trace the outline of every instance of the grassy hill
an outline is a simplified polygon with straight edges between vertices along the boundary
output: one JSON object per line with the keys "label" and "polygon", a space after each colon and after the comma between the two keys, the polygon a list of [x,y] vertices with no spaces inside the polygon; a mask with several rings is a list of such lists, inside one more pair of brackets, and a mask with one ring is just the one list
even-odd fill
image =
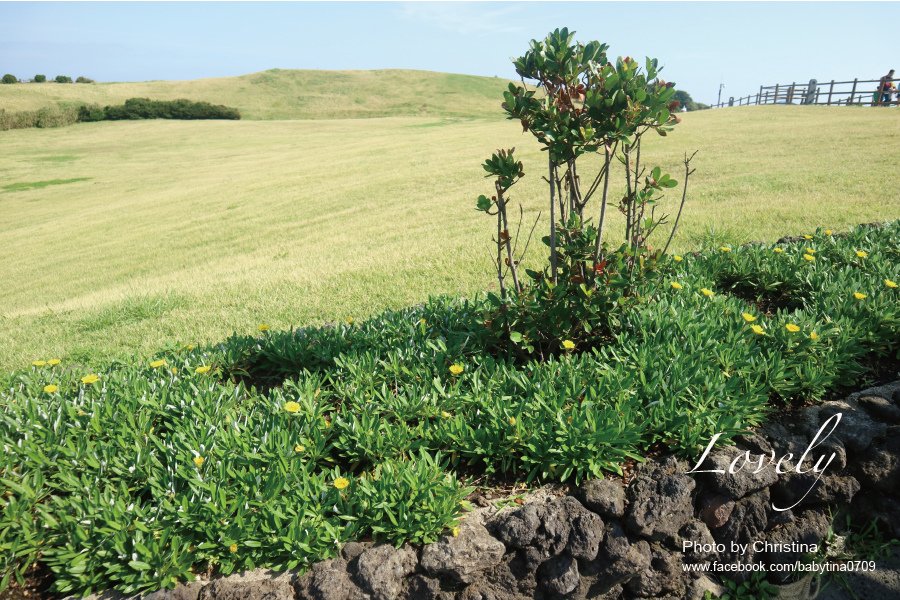
{"label": "grassy hill", "polygon": [[[525,162],[526,178],[514,189],[513,201],[523,201],[527,224],[545,209],[544,156],[516,122],[395,117],[363,120],[192,122],[155,121],[87,123],[65,128],[3,132],[0,160],[0,248],[15,249],[0,256],[0,368],[19,366],[54,355],[91,362],[103,356],[148,355],[167,344],[219,340],[233,331],[252,332],[263,321],[276,328],[362,317],[388,307],[400,307],[422,301],[431,294],[470,294],[493,285],[489,254],[491,221],[474,210],[475,197],[489,188],[479,163],[497,147],[516,146]],[[710,243],[768,240],[825,226],[840,231],[856,223],[900,218],[895,156],[900,155],[900,123],[894,110],[769,106],[689,113],[673,134],[644,145],[648,160],[661,162],[680,180],[677,168],[684,152],[700,148],[678,249],[686,250]],[[612,207],[613,229],[618,231],[619,213]],[[533,260],[543,248],[532,243]]]}
{"label": "grassy hill", "polygon": [[0,107],[10,111],[34,110],[54,104],[119,104],[132,97],[170,100],[182,98],[237,107],[245,119],[318,119],[405,116],[492,117],[499,115],[499,99],[508,82],[503,79],[422,71],[399,70],[351,71],[285,70],[275,69],[243,76],[182,81],[156,81],[125,83],[67,84],[52,83],[0,85]]}

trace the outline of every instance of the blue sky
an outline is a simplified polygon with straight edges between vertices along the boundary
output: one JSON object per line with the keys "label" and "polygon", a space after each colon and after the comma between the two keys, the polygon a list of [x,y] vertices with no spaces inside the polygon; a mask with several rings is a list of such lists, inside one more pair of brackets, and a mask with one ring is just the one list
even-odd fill
{"label": "blue sky", "polygon": [[102,81],[197,78],[236,75],[273,68],[333,69],[409,68],[514,78],[509,58],[525,51],[528,41],[562,25],[577,30],[580,40],[597,39],[610,43],[612,55],[655,56],[667,67],[663,75],[702,102],[715,99],[720,81],[727,85],[723,96],[753,93],[760,85],[817,79],[877,78],[893,67],[900,71],[900,3],[716,3],[710,2],[580,3],[54,3],[0,2],[0,71],[28,79],[36,73],[83,75]]}

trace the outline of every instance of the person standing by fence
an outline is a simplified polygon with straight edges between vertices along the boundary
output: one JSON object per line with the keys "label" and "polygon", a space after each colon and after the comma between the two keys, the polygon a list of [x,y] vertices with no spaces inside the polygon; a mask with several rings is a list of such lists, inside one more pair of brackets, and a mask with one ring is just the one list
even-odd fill
{"label": "person standing by fence", "polygon": [[880,79],[878,89],[876,93],[876,105],[883,105],[890,106],[892,93],[894,87],[893,80],[895,71],[892,68],[885,76]]}

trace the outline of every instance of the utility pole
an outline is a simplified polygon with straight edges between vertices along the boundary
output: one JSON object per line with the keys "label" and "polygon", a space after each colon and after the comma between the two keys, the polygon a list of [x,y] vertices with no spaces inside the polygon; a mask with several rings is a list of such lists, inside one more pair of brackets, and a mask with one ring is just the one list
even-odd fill
{"label": "utility pole", "polygon": [[722,90],[725,88],[725,83],[720,83],[718,95],[717,107],[721,105]]}

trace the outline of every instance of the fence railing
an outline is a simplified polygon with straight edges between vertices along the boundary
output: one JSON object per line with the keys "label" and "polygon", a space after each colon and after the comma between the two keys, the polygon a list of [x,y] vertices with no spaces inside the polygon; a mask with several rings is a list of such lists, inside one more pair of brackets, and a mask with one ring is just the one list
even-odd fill
{"label": "fence railing", "polygon": [[[731,97],[726,101],[712,105],[712,109],[733,106],[771,104],[849,105],[860,106],[879,106],[900,105],[900,97],[895,89],[891,91],[888,100],[882,100],[881,79],[865,80],[855,79],[851,81],[818,81],[813,79],[806,83],[777,84],[770,86],[760,86],[759,92],[737,98]],[[888,81],[895,82],[900,80],[895,79]]]}

